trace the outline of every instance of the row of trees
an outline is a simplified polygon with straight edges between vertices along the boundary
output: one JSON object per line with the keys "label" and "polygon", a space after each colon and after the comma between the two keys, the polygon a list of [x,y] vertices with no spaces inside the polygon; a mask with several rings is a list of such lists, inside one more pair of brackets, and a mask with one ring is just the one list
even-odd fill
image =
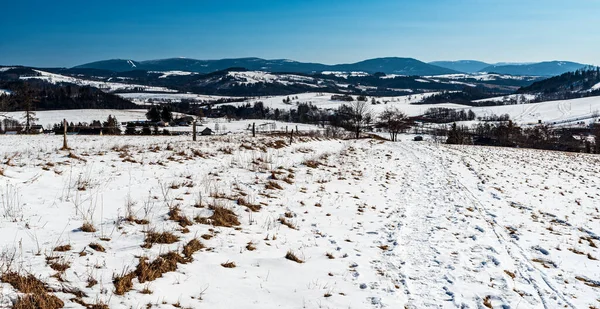
{"label": "row of trees", "polygon": [[173,111],[171,106],[169,105],[161,105],[163,106],[152,105],[149,109],[146,114],[147,119],[152,122],[158,122],[162,121],[168,123],[172,121],[173,119]]}
{"label": "row of trees", "polygon": [[[590,153],[600,153],[600,143],[597,138],[594,143],[585,137],[589,134],[596,136],[600,136],[600,126],[596,125],[590,130],[584,131],[580,129],[555,129],[547,125],[542,124],[532,127],[522,128],[516,125],[511,120],[506,122],[488,123],[479,123],[471,127],[463,126],[459,126],[455,122],[446,133],[448,144],[469,144],[529,148],[578,152],[582,151]],[[579,135],[578,139],[573,137]]]}

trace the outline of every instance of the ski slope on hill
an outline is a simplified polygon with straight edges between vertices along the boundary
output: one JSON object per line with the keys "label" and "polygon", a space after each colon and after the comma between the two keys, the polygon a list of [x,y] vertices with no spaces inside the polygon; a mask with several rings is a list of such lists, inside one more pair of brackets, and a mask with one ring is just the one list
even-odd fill
{"label": "ski slope on hill", "polygon": [[[347,141],[308,137],[298,138],[290,145],[279,137],[239,135],[201,138],[196,144],[183,137],[70,136],[71,151],[59,151],[61,136],[0,136],[0,149],[8,159],[2,161],[0,187],[5,198],[0,219],[3,268],[12,255],[10,271],[33,274],[70,309],[104,303],[110,308],[329,308],[586,308],[600,306],[600,238],[598,156],[531,150],[442,145],[412,142],[407,135],[398,143],[371,140]],[[8,306],[21,295],[10,283],[2,282],[2,304]],[[151,234],[170,232],[174,238],[149,240]],[[214,215],[229,209],[228,227]],[[202,246],[188,247],[195,238]],[[81,230],[85,222],[94,227]],[[160,274],[146,273],[153,268]]]}

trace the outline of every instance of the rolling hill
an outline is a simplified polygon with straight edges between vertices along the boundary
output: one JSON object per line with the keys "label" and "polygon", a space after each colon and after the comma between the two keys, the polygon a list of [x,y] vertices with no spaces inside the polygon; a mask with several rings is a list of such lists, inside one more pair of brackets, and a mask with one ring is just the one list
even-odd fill
{"label": "rolling hill", "polygon": [[201,73],[210,73],[236,67],[254,71],[263,71],[275,73],[287,72],[302,73],[316,73],[326,71],[346,71],[350,72],[357,71],[372,73],[382,72],[388,74],[411,75],[434,75],[458,73],[457,71],[426,63],[410,58],[389,57],[372,59],[350,64],[344,64],[328,65],[316,63],[307,63],[288,60],[267,60],[259,58],[246,58],[211,60],[199,60],[184,58],[177,58],[141,61],[118,59],[99,61],[76,66],[75,69],[94,69],[121,72],[136,70],[157,71],[183,71]]}
{"label": "rolling hill", "polygon": [[547,61],[549,62],[544,62],[528,64],[495,65],[489,66],[480,70],[480,72],[490,72],[502,74],[535,76],[555,76],[563,74],[563,73],[575,71],[586,66],[586,65],[579,63],[564,61]]}
{"label": "rolling hill", "polygon": [[439,61],[429,62],[429,64],[435,65],[441,67],[457,71],[467,73],[474,73],[478,72],[483,69],[490,66],[490,64],[484,62],[473,60],[459,60],[457,61]]}

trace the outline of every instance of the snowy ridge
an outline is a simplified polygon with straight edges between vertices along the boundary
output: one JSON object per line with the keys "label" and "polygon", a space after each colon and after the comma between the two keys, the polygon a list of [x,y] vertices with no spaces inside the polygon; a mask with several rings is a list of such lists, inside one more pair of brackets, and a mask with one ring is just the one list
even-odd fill
{"label": "snowy ridge", "polygon": [[81,79],[47,72],[38,70],[33,70],[41,75],[39,76],[22,76],[19,78],[24,80],[31,79],[39,79],[53,84],[62,83],[70,83],[82,86],[89,86],[98,88],[106,92],[113,92],[117,91],[141,89],[141,90],[151,92],[176,92],[178,91],[162,87],[158,87],[141,85],[110,82],[96,81]]}
{"label": "snowy ridge", "polygon": [[163,74],[158,78],[166,78],[172,76],[186,76],[193,75],[197,74],[197,73],[185,71],[150,71],[147,73],[152,73]]}

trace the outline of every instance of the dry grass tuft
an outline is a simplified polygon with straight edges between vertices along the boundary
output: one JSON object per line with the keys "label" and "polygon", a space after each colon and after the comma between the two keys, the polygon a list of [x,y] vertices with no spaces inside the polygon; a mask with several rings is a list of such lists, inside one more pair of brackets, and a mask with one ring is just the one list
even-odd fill
{"label": "dry grass tuft", "polygon": [[0,278],[1,281],[7,283],[20,292],[29,295],[19,296],[12,308],[23,309],[56,309],[61,308],[65,305],[60,299],[55,296],[48,293],[48,289],[44,283],[30,274],[25,276],[21,275],[16,272],[5,272]]}
{"label": "dry grass tuft", "polygon": [[141,258],[135,272],[140,283],[151,281],[161,277],[164,273],[171,272],[177,270],[177,263],[185,264],[186,262],[184,258],[177,253],[172,251],[165,254],[161,255],[156,259],[149,264],[147,258]]}
{"label": "dry grass tuft", "polygon": [[49,266],[54,270],[58,272],[63,272],[70,268],[70,263],[62,261],[51,261],[53,262],[49,262]]}
{"label": "dry grass tuft", "polygon": [[91,243],[90,242],[89,247],[96,251],[100,252],[104,252],[106,251],[104,247],[101,245],[97,243]]}
{"label": "dry grass tuft", "polygon": [[183,254],[186,258],[191,260],[194,253],[206,247],[197,239],[193,239],[187,243],[183,248]]}
{"label": "dry grass tuft", "polygon": [[266,189],[273,190],[277,189],[278,190],[283,190],[283,187],[276,182],[274,181],[268,181],[266,185],[265,186]]}
{"label": "dry grass tuft", "polygon": [[66,244],[68,245],[63,245],[55,247],[53,250],[53,251],[58,252],[63,252],[70,251],[72,248],[70,244]]}
{"label": "dry grass tuft", "polygon": [[80,229],[81,231],[85,232],[92,233],[96,232],[96,228],[92,224],[88,222],[84,222]]}
{"label": "dry grass tuft", "polygon": [[257,212],[262,208],[261,205],[251,203],[243,197],[241,197],[237,199],[237,204],[241,206],[244,206],[250,209],[251,211],[256,212]]}
{"label": "dry grass tuft", "polygon": [[280,223],[290,228],[291,229],[297,229],[295,225],[289,221],[287,221],[285,217],[280,217],[278,220]]}
{"label": "dry grass tuft", "polygon": [[256,250],[256,248],[252,242],[249,242],[246,247],[246,248],[248,251],[252,251]]}
{"label": "dry grass tuft", "polygon": [[294,252],[291,250],[290,250],[286,253],[285,258],[292,261],[293,261],[297,263],[304,263],[304,261],[296,256]]}
{"label": "dry grass tuft", "polygon": [[19,297],[12,308],[15,309],[58,309],[64,307],[64,302],[54,295],[46,293],[40,294],[32,294]]}
{"label": "dry grass tuft", "polygon": [[181,209],[178,206],[172,207],[169,212],[169,220],[171,220],[177,222],[180,226],[185,228],[185,227],[193,225],[193,222],[188,218],[184,215],[181,214]]}
{"label": "dry grass tuft", "polygon": [[326,257],[328,257],[330,259],[335,259],[335,256],[331,253],[327,252],[329,253],[326,253]]}
{"label": "dry grass tuft", "polygon": [[228,262],[230,261],[223,263],[220,265],[225,268],[235,268],[236,266],[237,265],[233,262]]}
{"label": "dry grass tuft", "polygon": [[20,274],[16,272],[6,272],[0,277],[0,281],[7,283],[17,290],[22,293],[28,293],[39,294],[47,292],[47,288],[45,284],[34,276],[30,274],[25,276]]}
{"label": "dry grass tuft", "polygon": [[179,241],[179,237],[175,235],[170,232],[160,232],[150,231],[146,233],[145,244],[141,247],[146,248],[151,248],[153,244],[171,244],[176,242]]}
{"label": "dry grass tuft", "polygon": [[483,301],[483,304],[485,307],[493,309],[493,307],[491,302],[491,298],[489,295],[485,297]]}
{"label": "dry grass tuft", "polygon": [[240,224],[237,215],[233,211],[222,206],[216,205],[212,205],[208,208],[214,212],[210,217],[206,218],[200,217],[196,217],[195,219],[198,223],[205,224],[209,224],[214,226],[229,227],[239,226]]}
{"label": "dry grass tuft", "polygon": [[113,278],[113,284],[115,287],[115,291],[113,292],[117,295],[123,295],[129,291],[133,288],[133,282],[132,282],[135,277],[135,273],[131,272],[126,274],[124,273],[120,275],[114,275]]}
{"label": "dry grass tuft", "polygon": [[209,240],[214,237],[212,236],[214,235],[208,234],[204,234],[200,236],[202,237],[201,238],[205,240]]}
{"label": "dry grass tuft", "polygon": [[318,168],[321,164],[321,163],[315,160],[307,160],[303,162],[304,165],[310,168],[314,168],[312,169]]}

